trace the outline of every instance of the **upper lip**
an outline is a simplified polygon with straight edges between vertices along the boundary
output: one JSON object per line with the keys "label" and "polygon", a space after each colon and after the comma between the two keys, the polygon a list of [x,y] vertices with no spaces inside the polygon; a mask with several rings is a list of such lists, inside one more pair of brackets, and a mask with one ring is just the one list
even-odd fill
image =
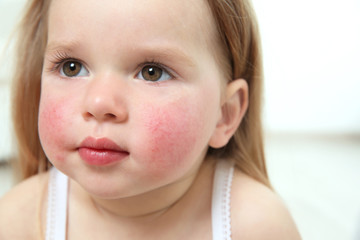
{"label": "upper lip", "polygon": [[120,152],[126,152],[126,150],[125,150],[118,145],[113,141],[107,138],[102,138],[86,137],[81,143],[79,148],[89,148],[99,150],[117,151]]}

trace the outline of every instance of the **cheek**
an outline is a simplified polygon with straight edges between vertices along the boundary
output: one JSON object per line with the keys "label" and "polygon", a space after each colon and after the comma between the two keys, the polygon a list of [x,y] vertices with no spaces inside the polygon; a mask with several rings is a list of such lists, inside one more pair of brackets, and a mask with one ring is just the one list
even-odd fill
{"label": "cheek", "polygon": [[146,158],[150,168],[154,168],[155,171],[164,172],[164,170],[177,169],[185,167],[195,159],[199,157],[207,145],[208,132],[204,124],[204,117],[203,110],[199,106],[195,106],[189,101],[177,101],[165,106],[158,107],[148,107],[143,111],[144,127],[144,131],[147,136],[143,139],[148,139],[141,147],[147,155]]}
{"label": "cheek", "polygon": [[54,160],[52,159],[62,160],[64,158],[60,147],[64,146],[64,142],[66,130],[65,125],[66,127],[65,111],[67,104],[64,100],[59,101],[48,98],[42,98],[40,103],[39,116],[39,120],[38,124],[40,141],[45,152],[49,159]]}

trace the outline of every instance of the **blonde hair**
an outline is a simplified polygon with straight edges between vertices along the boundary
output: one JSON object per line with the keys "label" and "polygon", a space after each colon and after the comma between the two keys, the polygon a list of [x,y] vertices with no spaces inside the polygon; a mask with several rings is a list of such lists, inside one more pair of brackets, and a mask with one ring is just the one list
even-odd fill
{"label": "blonde hair", "polygon": [[271,187],[267,172],[264,153],[262,121],[261,120],[263,85],[263,70],[260,39],[256,17],[251,4],[249,0],[207,0],[216,23],[221,45],[223,51],[220,64],[224,64],[225,74],[229,80],[241,78],[245,79],[249,86],[249,107],[239,127],[227,145],[220,149],[209,149],[208,154],[223,158],[230,158],[234,160],[238,168],[248,175],[254,178],[269,187]]}
{"label": "blonde hair", "polygon": [[[248,110],[240,126],[228,144],[223,149],[209,149],[208,154],[214,155],[218,157],[235,159],[237,165],[242,171],[266,185],[270,186],[266,170],[263,146],[261,116],[262,78],[262,64],[260,43],[256,19],[248,0],[207,0],[216,23],[219,36],[222,53],[219,58],[229,79],[245,78],[249,86],[249,98],[250,102]],[[41,146],[38,134],[38,116],[41,85],[41,76],[44,53],[47,41],[47,15],[49,8],[50,0],[34,0],[29,2],[19,28],[19,36],[17,44],[17,71],[14,77],[13,88],[13,118],[18,147],[18,157],[20,164],[23,179],[47,170],[50,165]]]}
{"label": "blonde hair", "polygon": [[47,15],[49,4],[49,0],[34,0],[28,2],[24,16],[19,26],[18,33],[16,59],[16,72],[13,81],[13,94],[12,105],[13,103],[12,113],[14,128],[17,140],[18,159],[21,172],[21,178],[27,178],[40,172],[48,170],[49,163],[41,146],[38,134],[38,116],[41,85],[41,77],[44,51],[47,43]]}

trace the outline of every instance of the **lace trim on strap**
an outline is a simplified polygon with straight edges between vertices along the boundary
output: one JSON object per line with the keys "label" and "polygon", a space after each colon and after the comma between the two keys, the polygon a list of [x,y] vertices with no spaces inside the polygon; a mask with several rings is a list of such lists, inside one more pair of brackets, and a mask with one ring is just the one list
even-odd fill
{"label": "lace trim on strap", "polygon": [[232,183],[234,168],[234,163],[229,161],[222,160],[217,163],[215,172],[214,181],[213,193],[212,210],[212,222],[213,240],[231,240],[231,219],[230,210],[231,188]]}
{"label": "lace trim on strap", "polygon": [[68,191],[68,181],[67,176],[63,174],[53,167],[50,171],[49,175],[48,196],[47,217],[46,236],[46,240],[65,240],[66,238],[67,209]]}

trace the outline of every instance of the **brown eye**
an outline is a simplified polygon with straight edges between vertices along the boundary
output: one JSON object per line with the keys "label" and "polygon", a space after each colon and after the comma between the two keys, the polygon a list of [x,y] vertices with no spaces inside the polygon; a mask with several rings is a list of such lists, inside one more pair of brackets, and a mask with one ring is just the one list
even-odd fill
{"label": "brown eye", "polygon": [[163,73],[163,70],[161,68],[154,66],[145,66],[141,71],[141,73],[144,79],[150,81],[158,81],[161,77]]}
{"label": "brown eye", "polygon": [[144,67],[143,67],[137,76],[139,79],[143,79],[143,80],[155,82],[167,80],[171,79],[171,77],[169,73],[165,70],[162,68],[155,65],[148,65]]}
{"label": "brown eye", "polygon": [[88,73],[88,71],[84,68],[82,64],[76,61],[68,61],[64,63],[61,69],[61,74],[68,77],[86,76]]}

